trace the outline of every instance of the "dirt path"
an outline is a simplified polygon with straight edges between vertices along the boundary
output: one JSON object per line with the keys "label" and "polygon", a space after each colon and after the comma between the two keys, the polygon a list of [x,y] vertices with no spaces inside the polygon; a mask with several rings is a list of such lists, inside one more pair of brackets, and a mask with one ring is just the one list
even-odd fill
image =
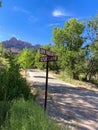
{"label": "dirt path", "polygon": [[[75,130],[75,128],[79,130],[98,130],[98,90],[96,89],[92,89],[92,90],[84,88],[80,88],[73,85],[67,84],[64,82],[57,79],[51,75],[49,73],[49,77],[48,96],[48,100],[47,109],[50,116],[56,119],[57,122],[60,123],[69,125],[72,129],[73,130],[73,127]],[[32,82],[34,87],[41,87],[44,91],[45,85],[45,72],[40,71],[36,70],[30,70],[32,71],[28,71],[28,79]],[[41,96],[40,100],[40,104],[43,105],[44,103],[44,95],[43,98]]]}

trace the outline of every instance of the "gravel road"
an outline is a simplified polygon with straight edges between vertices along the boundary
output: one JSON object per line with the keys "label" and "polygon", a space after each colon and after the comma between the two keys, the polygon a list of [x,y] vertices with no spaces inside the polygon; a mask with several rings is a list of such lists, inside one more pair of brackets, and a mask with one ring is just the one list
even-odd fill
{"label": "gravel road", "polygon": [[[96,89],[90,89],[82,88],[69,84],[66,83],[60,80],[59,80],[50,74],[49,73],[49,77],[48,84],[49,82],[48,89],[48,96],[47,111],[49,115],[53,118],[59,123],[64,125],[68,125],[73,130],[75,129],[80,130],[98,130],[98,90]],[[45,86],[45,76],[46,76],[45,72],[36,70],[28,70],[28,80],[32,83],[35,88],[38,87],[42,89],[44,92]],[[43,106],[44,102],[44,96],[39,99],[40,104]]]}

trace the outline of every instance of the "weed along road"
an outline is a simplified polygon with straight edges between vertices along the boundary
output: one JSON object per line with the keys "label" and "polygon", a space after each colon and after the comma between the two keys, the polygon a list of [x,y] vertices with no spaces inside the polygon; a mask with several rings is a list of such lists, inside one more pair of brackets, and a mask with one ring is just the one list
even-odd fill
{"label": "weed along road", "polygon": [[[59,80],[50,74],[49,73],[48,86],[48,97],[47,106],[47,110],[50,116],[56,120],[57,122],[61,124],[70,126],[72,128],[79,130],[98,130],[98,89],[92,89],[84,87],[79,87],[69,84],[66,83],[60,80]],[[31,82],[33,87],[30,88],[39,88],[40,91],[40,95],[38,99],[39,102],[43,107],[44,103],[44,95],[45,83],[46,73],[42,71],[36,70],[28,70],[28,77],[27,79]],[[42,90],[40,90],[41,87]],[[42,92],[42,96],[41,94]]]}

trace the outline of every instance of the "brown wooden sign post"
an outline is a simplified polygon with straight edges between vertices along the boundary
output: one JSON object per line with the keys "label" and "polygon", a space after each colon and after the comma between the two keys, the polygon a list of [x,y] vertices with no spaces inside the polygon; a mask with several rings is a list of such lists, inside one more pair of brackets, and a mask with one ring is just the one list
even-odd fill
{"label": "brown wooden sign post", "polygon": [[42,57],[38,60],[41,62],[46,62],[46,80],[45,93],[45,98],[44,109],[46,112],[47,104],[47,97],[48,83],[48,68],[49,62],[53,61],[57,61],[58,59],[58,58],[55,54],[55,53],[45,49],[41,48],[40,49],[40,54],[47,55]]}

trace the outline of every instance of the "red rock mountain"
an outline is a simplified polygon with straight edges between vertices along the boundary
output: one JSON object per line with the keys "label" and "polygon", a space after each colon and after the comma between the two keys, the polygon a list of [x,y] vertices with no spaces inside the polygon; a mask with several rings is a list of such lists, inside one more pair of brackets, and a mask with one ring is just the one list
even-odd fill
{"label": "red rock mountain", "polygon": [[8,48],[13,49],[11,48],[18,50],[22,50],[24,48],[29,48],[27,49],[32,48],[38,49],[41,47],[39,46],[41,45],[37,44],[33,46],[31,43],[20,40],[19,40],[14,37],[13,37],[9,40],[3,41],[2,43],[4,47],[4,48]]}

